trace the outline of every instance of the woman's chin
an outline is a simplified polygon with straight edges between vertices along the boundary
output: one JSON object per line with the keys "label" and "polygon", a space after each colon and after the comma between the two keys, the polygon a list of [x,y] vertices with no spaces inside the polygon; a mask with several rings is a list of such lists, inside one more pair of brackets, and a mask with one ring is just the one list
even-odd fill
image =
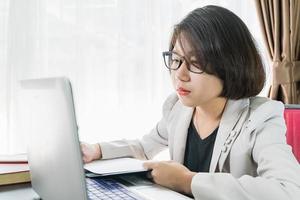
{"label": "woman's chin", "polygon": [[191,107],[195,107],[195,102],[191,99],[185,97],[179,96],[178,96],[180,101],[184,106]]}

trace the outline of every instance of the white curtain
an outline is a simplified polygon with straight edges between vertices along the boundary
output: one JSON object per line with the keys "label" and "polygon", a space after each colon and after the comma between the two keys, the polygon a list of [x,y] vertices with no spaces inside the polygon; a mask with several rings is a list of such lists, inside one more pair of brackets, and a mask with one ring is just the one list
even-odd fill
{"label": "white curtain", "polygon": [[0,153],[11,153],[24,152],[26,148],[26,137],[16,125],[19,121],[18,116],[17,81],[22,79],[61,76],[69,77],[72,83],[74,94],[77,119],[79,127],[80,140],[90,142],[105,141],[124,138],[138,138],[149,131],[161,117],[161,106],[164,100],[172,91],[168,73],[163,64],[161,52],[167,49],[172,26],[191,10],[197,7],[212,4],[221,5],[230,9],[243,18],[257,40],[261,42],[260,32],[254,6],[251,0],[241,4],[239,0],[206,1],[184,0],[40,0],[0,0],[0,146]]}

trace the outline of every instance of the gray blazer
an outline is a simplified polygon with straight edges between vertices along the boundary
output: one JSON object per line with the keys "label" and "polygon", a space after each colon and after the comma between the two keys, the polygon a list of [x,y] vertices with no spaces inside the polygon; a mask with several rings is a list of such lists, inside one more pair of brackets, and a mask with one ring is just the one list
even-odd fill
{"label": "gray blazer", "polygon": [[[239,100],[229,100],[222,116],[215,142],[209,173],[199,173],[193,177],[191,188],[195,199],[206,200],[300,200],[300,165],[292,154],[291,147],[287,145],[285,136],[286,130],[283,114],[284,107],[282,103],[261,97],[255,97]],[[145,159],[150,159],[162,150],[169,147],[170,156],[172,160],[183,163],[188,128],[191,121],[194,108],[187,107],[181,104],[176,94],[173,94],[168,97],[163,106],[163,116],[154,129],[140,140],[123,140],[105,143],[100,143],[103,155],[103,159],[128,156]]]}

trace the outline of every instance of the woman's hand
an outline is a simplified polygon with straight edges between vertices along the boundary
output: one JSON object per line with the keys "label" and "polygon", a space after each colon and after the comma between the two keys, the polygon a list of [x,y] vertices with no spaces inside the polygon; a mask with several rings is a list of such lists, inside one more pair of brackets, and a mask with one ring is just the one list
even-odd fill
{"label": "woman's hand", "polygon": [[192,172],[187,168],[181,164],[177,163],[173,161],[165,161],[161,162],[145,162],[143,166],[147,169],[152,169],[151,174],[154,181],[154,182],[158,184],[169,188],[176,191],[181,192],[188,194],[191,194],[191,184],[193,176],[197,173],[193,172]]}
{"label": "woman's hand", "polygon": [[93,144],[83,143],[84,142],[80,143],[82,154],[83,159],[84,163],[88,163],[93,161],[94,160],[100,159],[102,158],[102,154],[101,149],[99,144]]}

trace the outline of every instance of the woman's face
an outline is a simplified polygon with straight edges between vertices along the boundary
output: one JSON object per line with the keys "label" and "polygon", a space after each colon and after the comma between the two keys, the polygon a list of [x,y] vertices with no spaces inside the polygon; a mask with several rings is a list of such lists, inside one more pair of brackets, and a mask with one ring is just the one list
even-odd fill
{"label": "woman's face", "polygon": [[[222,81],[216,76],[207,74],[208,73],[197,74],[189,71],[187,67],[188,64],[184,61],[177,70],[171,70],[171,77],[173,85],[181,102],[186,106],[193,107],[204,105],[209,103],[218,98],[222,91],[223,87]],[[182,56],[183,56],[192,62],[196,60],[196,56],[191,56],[192,50],[187,41],[183,38],[181,38],[181,43],[177,40],[174,47],[173,51]],[[189,56],[184,54],[185,51]]]}

